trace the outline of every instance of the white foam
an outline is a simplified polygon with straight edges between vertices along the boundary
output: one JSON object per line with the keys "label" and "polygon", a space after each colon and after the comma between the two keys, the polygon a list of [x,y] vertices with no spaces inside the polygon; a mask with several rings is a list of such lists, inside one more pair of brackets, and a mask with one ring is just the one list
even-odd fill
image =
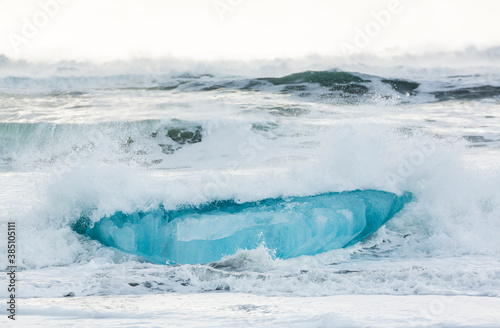
{"label": "white foam", "polygon": [[[497,121],[485,116],[496,116],[497,103],[493,100],[465,102],[390,104],[334,105],[277,93],[234,92],[190,93],[188,101],[185,94],[170,93],[134,94],[125,99],[132,104],[125,112],[106,103],[128,92],[94,94],[92,109],[68,111],[66,107],[26,109],[29,123],[48,121],[58,124],[79,122],[41,143],[37,134],[9,150],[11,173],[2,172],[2,228],[8,220],[16,220],[19,231],[19,267],[24,270],[23,296],[59,296],[72,291],[79,295],[103,294],[146,293],[156,290],[194,291],[223,289],[270,294],[330,295],[341,293],[498,295],[500,241],[496,233],[500,228],[500,179],[499,154],[495,144],[486,143],[485,147],[471,148],[472,143],[462,139],[463,135],[499,136]],[[369,188],[396,192],[411,191],[417,199],[372,239],[348,249],[283,261],[274,259],[265,249],[241,253],[220,263],[220,269],[207,266],[164,267],[136,262],[136,258],[102,246],[77,235],[68,226],[84,213],[94,220],[121,211],[128,213],[156,208],[161,204],[170,210],[181,204],[193,204],[216,199],[234,199],[241,202],[267,198]],[[202,142],[184,145],[172,154],[164,154],[143,125],[134,123],[141,115],[155,119],[154,126],[179,118],[203,126]],[[308,110],[298,117],[273,115],[268,108],[293,106]],[[127,284],[132,279],[155,286],[135,288]],[[131,152],[122,150],[129,136],[133,140]],[[78,151],[79,147],[92,142],[94,147]],[[359,272],[337,273],[342,270]]]}

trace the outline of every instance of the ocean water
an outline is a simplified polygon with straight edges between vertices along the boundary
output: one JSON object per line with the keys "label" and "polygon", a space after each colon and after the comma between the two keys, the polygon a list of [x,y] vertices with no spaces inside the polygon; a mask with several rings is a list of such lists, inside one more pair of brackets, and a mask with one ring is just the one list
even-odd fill
{"label": "ocean water", "polygon": [[[409,296],[438,296],[467,308],[468,296],[495,302],[500,296],[500,74],[499,69],[437,69],[366,68],[292,72],[280,75],[218,74],[214,68],[209,73],[148,71],[118,74],[112,71],[95,72],[63,63],[43,72],[5,70],[0,77],[0,231],[7,231],[8,221],[16,221],[19,297],[29,303],[37,298],[55,301],[65,296],[86,297],[154,297],[157,293],[177,296],[194,295],[192,301],[203,303],[208,292],[218,298],[262,297],[261,302],[308,302],[297,297],[338,297],[342,295]],[[74,231],[74,224],[83,216],[94,222],[118,212],[129,213],[154,210],[160,207],[170,210],[227,199],[241,203],[281,197],[296,197],[365,189],[382,190],[400,195],[409,191],[415,199],[372,236],[355,245],[314,255],[279,260],[264,244],[253,250],[241,250],[218,261],[204,264],[161,265],[105,245]],[[329,317],[314,317],[313,326],[328,326]],[[412,297],[411,301],[425,312],[429,304]],[[240,311],[261,315],[265,309],[247,307]],[[27,305],[27,312],[36,315],[41,311]],[[6,243],[0,243],[0,253],[6,254]],[[493,317],[483,325],[491,326],[498,317]],[[444,318],[435,315],[423,324]],[[2,296],[7,287],[2,279]],[[350,320],[338,322],[355,326]],[[221,316],[235,310],[229,307]]]}

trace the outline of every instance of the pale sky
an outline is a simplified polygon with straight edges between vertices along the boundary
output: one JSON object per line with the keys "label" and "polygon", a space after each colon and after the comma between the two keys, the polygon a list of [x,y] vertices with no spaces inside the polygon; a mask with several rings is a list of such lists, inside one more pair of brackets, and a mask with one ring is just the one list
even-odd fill
{"label": "pale sky", "polygon": [[[100,62],[119,59],[175,57],[194,59],[243,59],[298,58],[309,54],[334,55],[350,54],[341,49],[347,48],[356,53],[379,55],[461,50],[472,45],[480,49],[500,45],[500,0],[392,0],[388,1],[372,0],[334,1],[322,0],[75,0],[0,0],[0,53],[14,59],[24,59],[34,61],[83,60]],[[373,13],[379,13],[382,20],[378,22]],[[389,8],[397,8],[392,14]]]}

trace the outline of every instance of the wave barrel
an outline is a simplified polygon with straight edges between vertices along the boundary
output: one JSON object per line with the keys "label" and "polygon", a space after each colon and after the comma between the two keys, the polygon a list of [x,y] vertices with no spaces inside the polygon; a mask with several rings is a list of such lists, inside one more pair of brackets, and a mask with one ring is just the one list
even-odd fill
{"label": "wave barrel", "polygon": [[106,245],[143,257],[152,262],[166,264],[188,264],[207,263],[219,260],[226,255],[231,255],[240,249],[254,249],[263,243],[269,249],[275,251],[276,257],[284,259],[305,255],[313,255],[323,252],[348,246],[357,243],[377,230],[413,199],[411,193],[404,193],[400,196],[389,192],[374,190],[357,190],[340,193],[329,193],[313,196],[269,199],[239,204],[233,201],[219,201],[195,207],[184,207],[177,210],[166,211],[162,208],[152,211],[127,214],[118,212],[109,217],[105,217],[92,224],[88,218],[82,216],[73,226],[74,230]]}

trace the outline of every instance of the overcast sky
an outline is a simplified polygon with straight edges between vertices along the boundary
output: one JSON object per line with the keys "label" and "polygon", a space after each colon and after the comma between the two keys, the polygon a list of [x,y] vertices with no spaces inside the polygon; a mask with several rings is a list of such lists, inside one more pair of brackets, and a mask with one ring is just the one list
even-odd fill
{"label": "overcast sky", "polygon": [[500,1],[492,0],[403,0],[399,1],[360,0],[356,1],[300,0],[120,0],[60,0],[61,4],[55,0],[0,0],[0,53],[14,59],[53,61],[67,59],[101,61],[142,57],[156,58],[169,56],[199,59],[247,59],[251,58],[300,57],[309,54],[331,55],[348,54],[352,52],[379,55],[411,53],[416,54],[429,51],[458,50],[471,46],[482,48],[500,45]]}

